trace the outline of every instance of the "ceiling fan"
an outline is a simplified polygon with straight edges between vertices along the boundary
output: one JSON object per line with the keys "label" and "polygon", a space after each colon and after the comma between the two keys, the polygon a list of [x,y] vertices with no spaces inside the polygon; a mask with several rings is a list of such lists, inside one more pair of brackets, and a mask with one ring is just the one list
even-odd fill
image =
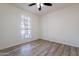
{"label": "ceiling fan", "polygon": [[39,11],[41,11],[41,9],[44,5],[47,6],[52,6],[52,3],[32,3],[27,6],[32,6],[36,5]]}

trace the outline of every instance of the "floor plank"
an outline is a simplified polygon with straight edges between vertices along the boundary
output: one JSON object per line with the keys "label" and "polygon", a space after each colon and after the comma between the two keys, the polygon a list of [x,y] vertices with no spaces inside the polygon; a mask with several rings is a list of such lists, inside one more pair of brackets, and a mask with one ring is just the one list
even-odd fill
{"label": "floor plank", "polygon": [[76,48],[75,47],[71,47],[70,52],[71,57],[72,56],[76,56],[77,54]]}
{"label": "floor plank", "polygon": [[47,56],[53,56],[54,54],[57,50],[60,45],[55,43],[51,46],[51,48],[47,54]]}
{"label": "floor plank", "polygon": [[77,52],[77,56],[79,56],[79,48],[76,48]]}
{"label": "floor plank", "polygon": [[63,56],[69,56],[70,54],[70,47],[65,45],[62,55]]}
{"label": "floor plank", "polygon": [[64,49],[64,45],[60,45],[56,52],[55,51],[54,56],[61,56],[61,54],[62,54]]}

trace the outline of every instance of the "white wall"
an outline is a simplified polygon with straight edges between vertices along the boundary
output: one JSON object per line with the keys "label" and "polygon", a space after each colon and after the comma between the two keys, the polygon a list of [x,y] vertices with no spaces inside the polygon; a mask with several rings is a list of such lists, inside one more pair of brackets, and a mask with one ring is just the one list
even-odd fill
{"label": "white wall", "polygon": [[[39,37],[39,21],[38,16],[32,14],[26,11],[21,10],[15,7],[8,4],[0,4],[0,49],[2,49],[13,46],[19,44],[34,40],[38,39]],[[20,27],[21,19],[21,15],[25,15],[31,17],[32,27],[32,39],[28,39],[22,40],[20,36]]]}
{"label": "white wall", "polygon": [[66,8],[63,9],[55,12],[50,12],[52,13],[47,14],[41,18],[41,38],[47,40],[56,42],[65,44],[73,46],[79,47],[79,4],[77,5],[76,5]]}

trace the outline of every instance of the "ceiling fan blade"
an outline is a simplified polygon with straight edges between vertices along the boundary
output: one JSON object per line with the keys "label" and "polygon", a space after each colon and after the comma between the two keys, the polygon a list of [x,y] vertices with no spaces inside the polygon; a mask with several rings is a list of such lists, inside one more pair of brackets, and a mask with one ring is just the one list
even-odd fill
{"label": "ceiling fan blade", "polygon": [[29,6],[32,6],[36,4],[37,3],[33,3],[29,4]]}
{"label": "ceiling fan blade", "polygon": [[52,3],[42,3],[47,6],[52,6]]}

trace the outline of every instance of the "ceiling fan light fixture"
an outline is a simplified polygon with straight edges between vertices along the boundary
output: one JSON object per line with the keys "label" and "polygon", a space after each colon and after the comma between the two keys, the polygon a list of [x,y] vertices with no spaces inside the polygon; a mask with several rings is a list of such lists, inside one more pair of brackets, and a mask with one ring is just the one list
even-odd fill
{"label": "ceiling fan light fixture", "polygon": [[38,9],[39,7],[40,9],[40,3],[36,3]]}
{"label": "ceiling fan light fixture", "polygon": [[41,5],[42,8],[44,6],[42,2]]}
{"label": "ceiling fan light fixture", "polygon": [[43,7],[44,6],[43,3],[36,3],[38,9],[39,8],[41,7],[39,6]]}

